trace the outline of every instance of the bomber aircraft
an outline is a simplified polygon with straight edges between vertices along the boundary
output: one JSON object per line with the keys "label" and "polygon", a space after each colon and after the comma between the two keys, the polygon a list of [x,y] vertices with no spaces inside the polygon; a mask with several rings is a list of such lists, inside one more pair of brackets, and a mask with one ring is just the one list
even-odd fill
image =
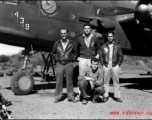
{"label": "bomber aircraft", "polygon": [[53,70],[53,74],[55,77],[54,66],[54,60],[53,56],[51,52],[54,42],[59,39],[59,35],[60,29],[66,27],[69,31],[68,37],[74,41],[82,34],[83,23],[88,23],[92,25],[93,29],[98,33],[102,34],[103,38],[106,40],[105,34],[110,30],[114,30],[117,42],[119,42],[125,55],[152,56],[152,4],[151,0],[139,0],[136,5],[128,0],[120,1],[114,1],[102,0],[98,1],[92,0],[72,0],[74,1],[46,0],[0,0],[0,43],[17,46],[23,47],[26,49],[23,53],[25,56],[24,69],[20,71],[12,77],[11,82],[11,88],[14,93],[20,95],[24,95],[29,94],[32,90],[34,86],[34,78],[31,73],[33,72],[32,66],[28,66],[29,56],[37,52],[41,52],[43,57],[45,61],[45,66],[43,72],[43,79],[45,79],[49,68],[51,65]]}

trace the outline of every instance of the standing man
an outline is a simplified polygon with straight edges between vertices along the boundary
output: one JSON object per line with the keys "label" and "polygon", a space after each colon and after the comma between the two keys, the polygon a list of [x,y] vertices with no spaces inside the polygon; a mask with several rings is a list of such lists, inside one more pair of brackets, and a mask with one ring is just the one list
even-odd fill
{"label": "standing man", "polygon": [[105,89],[104,100],[105,103],[108,99],[109,97],[109,90],[110,74],[113,80],[114,86],[114,100],[118,102],[122,102],[120,94],[119,76],[119,68],[122,63],[123,59],[123,54],[121,48],[119,44],[115,42],[114,37],[114,32],[110,32],[112,31],[108,32],[107,36],[108,38],[108,42],[104,44],[101,48],[100,55],[100,60],[102,67],[103,65],[104,75],[104,85]]}
{"label": "standing man", "polygon": [[92,58],[91,61],[91,66],[87,68],[84,69],[83,75],[82,75],[78,77],[79,83],[78,81],[79,88],[81,92],[82,104],[87,104],[88,102],[88,96],[87,91],[90,90],[91,90],[92,95],[90,96],[93,96],[92,102],[94,102],[94,104],[99,96],[103,96],[103,95],[105,91],[103,85],[103,72],[99,67],[99,60],[96,58]]}
{"label": "standing man", "polygon": [[57,60],[56,69],[56,73],[57,71],[56,78],[56,86],[55,95],[55,99],[54,103],[56,103],[60,101],[62,96],[63,90],[63,78],[65,74],[66,80],[67,94],[68,100],[69,102],[73,102],[75,103],[74,95],[73,84],[73,63],[76,60],[77,56],[77,52],[74,44],[72,40],[67,39],[68,31],[68,29],[64,28],[60,29],[61,39],[55,42],[53,48],[52,53],[55,54],[56,62]]}
{"label": "standing man", "polygon": [[83,28],[84,32],[83,35],[78,38],[76,42],[76,46],[78,51],[78,55],[79,67],[79,75],[81,74],[85,67],[90,66],[90,62],[91,58],[96,57],[98,58],[99,57],[98,53],[100,49],[100,46],[98,38],[94,36],[91,32],[91,25],[89,24],[84,24]]}
{"label": "standing man", "polygon": [[[91,33],[91,25],[89,24],[84,24],[83,29],[84,32],[83,35],[78,38],[76,42],[76,47],[78,51],[78,55],[79,67],[79,76],[83,75],[82,73],[86,67],[90,66],[90,62],[91,58],[96,57],[98,58],[99,57],[98,53],[100,49],[100,44],[98,38],[96,37],[92,34]],[[80,96],[80,92],[78,89],[79,94]]]}

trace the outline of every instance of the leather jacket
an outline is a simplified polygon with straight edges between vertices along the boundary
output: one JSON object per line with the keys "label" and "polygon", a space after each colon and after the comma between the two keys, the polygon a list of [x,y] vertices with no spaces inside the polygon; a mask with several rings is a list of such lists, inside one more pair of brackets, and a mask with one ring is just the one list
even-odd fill
{"label": "leather jacket", "polygon": [[[122,63],[123,59],[123,55],[120,45],[118,43],[114,42],[113,44],[113,48],[112,63],[113,68],[114,67],[118,64],[120,66]],[[108,67],[109,59],[109,53],[110,49],[109,51],[108,41],[107,43],[103,44],[99,53],[100,57],[100,61],[101,65],[103,65],[107,67]]]}
{"label": "leather jacket", "polygon": [[60,63],[64,65],[70,62],[72,62],[76,61],[77,57],[77,51],[75,45],[73,41],[67,39],[68,42],[66,47],[65,52],[62,45],[61,40],[56,41],[54,44],[52,52],[55,56],[56,62],[59,63]]}

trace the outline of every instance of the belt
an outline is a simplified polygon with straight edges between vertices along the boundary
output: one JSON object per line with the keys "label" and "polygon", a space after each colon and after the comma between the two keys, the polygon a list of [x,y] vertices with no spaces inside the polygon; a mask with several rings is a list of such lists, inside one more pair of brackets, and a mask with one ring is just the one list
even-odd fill
{"label": "belt", "polygon": [[66,62],[61,62],[62,65],[66,65],[68,63]]}
{"label": "belt", "polygon": [[81,60],[81,58],[86,59],[92,59],[90,58],[86,58],[80,57]]}
{"label": "belt", "polygon": [[65,65],[71,62],[59,62],[60,64]]}

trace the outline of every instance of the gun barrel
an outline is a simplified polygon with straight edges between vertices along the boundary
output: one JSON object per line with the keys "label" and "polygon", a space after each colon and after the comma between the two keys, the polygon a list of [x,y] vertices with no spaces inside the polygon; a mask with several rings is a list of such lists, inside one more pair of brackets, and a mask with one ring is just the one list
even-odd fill
{"label": "gun barrel", "polygon": [[79,21],[82,22],[88,23],[93,19],[89,18],[79,17]]}

